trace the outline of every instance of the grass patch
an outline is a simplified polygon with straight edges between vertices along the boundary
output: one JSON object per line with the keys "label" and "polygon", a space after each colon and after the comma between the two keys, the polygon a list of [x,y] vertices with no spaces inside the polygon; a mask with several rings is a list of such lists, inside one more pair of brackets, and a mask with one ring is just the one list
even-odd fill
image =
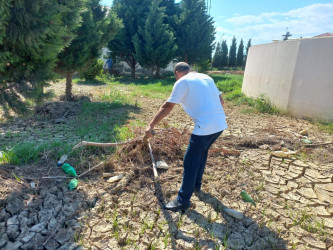
{"label": "grass patch", "polygon": [[[213,78],[219,90],[223,93],[224,99],[231,101],[235,105],[240,105],[244,104],[255,108],[255,110],[261,113],[271,113],[269,114],[279,113],[279,110],[274,107],[271,103],[268,98],[263,95],[256,99],[253,99],[245,96],[242,92],[242,87],[243,75],[212,75],[211,77]],[[247,109],[244,113],[251,112],[255,111],[252,109]]]}
{"label": "grass patch", "polygon": [[332,135],[333,133],[333,122],[332,122],[321,121],[317,122],[317,124],[320,130],[324,131]]}
{"label": "grass patch", "polygon": [[46,142],[39,144],[32,142],[17,144],[7,148],[1,152],[0,157],[0,163],[4,164],[6,163],[19,165],[33,162],[37,162],[42,154],[48,151],[55,149],[52,156],[57,159],[63,154],[67,153],[71,149],[72,145],[59,141],[53,141],[52,143]]}

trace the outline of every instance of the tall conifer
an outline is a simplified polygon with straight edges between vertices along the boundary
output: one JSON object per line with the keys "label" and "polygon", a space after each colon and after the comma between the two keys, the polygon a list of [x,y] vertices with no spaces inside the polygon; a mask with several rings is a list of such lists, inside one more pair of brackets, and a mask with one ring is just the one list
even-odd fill
{"label": "tall conifer", "polygon": [[71,42],[70,46],[67,47],[59,54],[56,71],[66,76],[66,100],[72,100],[72,77],[74,72],[88,65],[100,56],[101,50],[115,35],[121,27],[121,21],[116,16],[114,12],[110,11],[109,12],[100,5],[98,0],[90,0],[86,5],[87,10],[82,15],[82,24],[76,31],[77,37]]}
{"label": "tall conifer", "polygon": [[165,16],[164,12],[166,7],[160,7],[161,0],[153,0],[152,4],[149,8],[149,12],[146,20],[144,26],[140,26],[138,34],[134,36],[133,42],[135,47],[136,55],[135,57],[141,66],[156,69],[156,77],[160,77],[159,73],[161,68],[165,68],[174,56],[177,48],[175,44],[174,38],[169,25],[165,23],[164,24]]}
{"label": "tall conifer", "polygon": [[182,0],[180,7],[180,15],[176,19],[176,25],[175,29],[176,41],[178,48],[178,56],[184,61],[191,64],[209,59],[211,59],[211,55],[214,48],[215,33],[214,22],[212,18],[208,15],[206,10],[205,1],[191,0]]}
{"label": "tall conifer", "polygon": [[10,108],[18,113],[25,111],[24,98],[36,98],[40,102],[44,95],[43,88],[51,80],[57,76],[53,72],[58,53],[66,46],[70,43],[75,36],[74,31],[80,24],[80,15],[84,7],[84,0],[50,1],[39,0],[17,1],[2,0],[0,3],[0,96],[0,103],[8,116]]}
{"label": "tall conifer", "polygon": [[221,67],[224,68],[222,67],[227,67],[228,65],[228,48],[226,40],[223,40],[222,43],[221,47],[222,59]]}
{"label": "tall conifer", "polygon": [[236,39],[237,38],[233,37],[231,47],[230,45],[229,56],[229,67],[233,67],[236,66],[236,56],[237,44]]}
{"label": "tall conifer", "polygon": [[237,54],[237,65],[238,67],[242,67],[243,66],[244,54],[244,48],[243,41],[242,38],[238,47]]}
{"label": "tall conifer", "polygon": [[151,1],[147,0],[114,0],[113,4],[113,8],[118,17],[122,20],[124,27],[117,34],[113,40],[108,43],[108,48],[111,52],[111,55],[114,57],[118,56],[120,60],[124,61],[130,66],[131,70],[131,77],[134,78],[135,76],[135,70],[138,65],[137,63],[135,47],[133,41],[134,37],[138,34],[138,27],[144,25],[148,11]]}

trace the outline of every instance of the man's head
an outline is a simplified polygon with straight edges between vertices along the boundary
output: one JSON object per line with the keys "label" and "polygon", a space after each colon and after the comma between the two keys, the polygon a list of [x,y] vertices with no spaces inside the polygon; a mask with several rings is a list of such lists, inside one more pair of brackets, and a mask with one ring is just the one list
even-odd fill
{"label": "man's head", "polygon": [[184,62],[180,62],[176,64],[174,69],[174,73],[176,80],[180,79],[183,76],[189,73],[191,69],[190,70],[190,66],[186,63]]}

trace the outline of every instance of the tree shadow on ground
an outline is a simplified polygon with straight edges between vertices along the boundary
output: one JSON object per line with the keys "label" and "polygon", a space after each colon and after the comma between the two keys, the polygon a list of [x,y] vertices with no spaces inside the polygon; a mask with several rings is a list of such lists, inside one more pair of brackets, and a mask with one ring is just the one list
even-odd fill
{"label": "tree shadow on ground", "polygon": [[173,85],[175,82],[176,81],[174,77],[169,77],[157,78],[146,76],[139,76],[134,79],[127,76],[123,76],[119,77],[116,77],[115,80],[122,84],[131,84],[140,85],[155,84],[160,83],[163,85],[161,86]]}
{"label": "tree shadow on ground", "polygon": [[[94,206],[96,202],[94,197],[92,201],[88,196],[88,190],[80,189],[80,183],[77,191],[68,190],[69,178],[64,178],[45,179],[46,176],[66,176],[61,167],[57,167],[57,162],[62,154],[68,154],[67,162],[74,166],[78,174],[82,173],[91,167],[93,157],[102,158],[111,151],[88,147],[73,151],[72,147],[82,140],[89,139],[95,141],[112,140],[116,139],[116,129],[129,122],[131,112],[141,112],[140,108],[127,104],[109,104],[98,102],[77,102],[78,106],[74,113],[74,107],[61,102],[53,102],[37,116],[15,124],[16,131],[23,134],[16,143],[18,147],[29,140],[33,143],[21,156],[23,161],[31,164],[18,165],[12,164],[0,164],[0,248],[11,249],[33,249],[37,248],[55,249],[61,247],[65,249],[73,249],[81,245],[79,237],[81,231],[80,218],[84,212]],[[46,146],[37,152],[31,150],[40,143]],[[8,134],[12,133],[11,126],[1,128]],[[36,154],[37,160],[30,158],[32,153]],[[52,118],[64,118],[59,123]],[[5,146],[15,137],[8,139]],[[29,129],[29,134],[23,133]],[[31,131],[36,133],[31,137]],[[70,138],[69,134],[75,136]]]}
{"label": "tree shadow on ground", "polygon": [[225,224],[210,221],[204,216],[194,210],[190,210],[187,214],[188,218],[214,236],[215,239],[228,249],[262,249],[287,249],[286,242],[279,237],[277,233],[265,226],[261,227],[249,217],[245,216],[240,220],[234,218],[226,214],[222,209],[227,207],[220,201],[208,193],[201,191],[200,195],[198,195],[199,200],[207,204],[211,205],[214,210],[219,214],[221,214],[227,223]]}
{"label": "tree shadow on ground", "polygon": [[93,80],[80,80],[77,82],[76,83],[77,85],[92,86],[100,86],[108,84],[104,81],[95,79]]}

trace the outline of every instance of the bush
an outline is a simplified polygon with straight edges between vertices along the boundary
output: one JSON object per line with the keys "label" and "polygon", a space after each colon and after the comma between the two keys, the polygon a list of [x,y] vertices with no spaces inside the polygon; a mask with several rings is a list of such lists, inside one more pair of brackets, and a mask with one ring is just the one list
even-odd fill
{"label": "bush", "polygon": [[194,65],[195,68],[198,72],[203,73],[207,72],[209,70],[210,66],[211,65],[210,60],[203,60],[199,62]]}
{"label": "bush", "polygon": [[95,60],[94,62],[90,64],[79,72],[80,78],[87,80],[93,80],[98,76],[102,75],[103,71],[103,65],[104,63],[102,59],[98,59],[100,60]]}
{"label": "bush", "polygon": [[277,113],[277,112],[276,108],[274,108],[268,98],[263,95],[260,95],[255,101],[255,107],[259,112],[264,113],[271,113],[269,114]]}

